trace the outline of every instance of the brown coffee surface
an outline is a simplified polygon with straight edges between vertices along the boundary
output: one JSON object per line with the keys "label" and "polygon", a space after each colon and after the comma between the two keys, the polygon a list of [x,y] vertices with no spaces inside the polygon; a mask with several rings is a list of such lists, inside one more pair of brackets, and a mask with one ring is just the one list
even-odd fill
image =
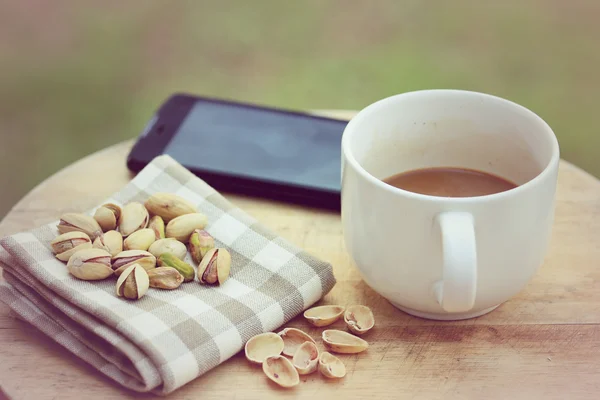
{"label": "brown coffee surface", "polygon": [[444,197],[471,197],[480,196],[498,193],[515,188],[517,185],[510,181],[501,177],[481,171],[471,169],[448,167],[436,167],[412,170],[393,175],[383,180],[386,183],[399,188],[416,193]]}

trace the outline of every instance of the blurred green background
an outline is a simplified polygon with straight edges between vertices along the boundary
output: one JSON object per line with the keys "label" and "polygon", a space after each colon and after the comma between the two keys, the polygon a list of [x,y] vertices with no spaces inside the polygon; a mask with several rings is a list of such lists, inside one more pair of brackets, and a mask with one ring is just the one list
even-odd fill
{"label": "blurred green background", "polygon": [[26,192],[54,172],[89,153],[137,135],[161,102],[173,92],[180,91],[298,109],[332,108],[359,109],[376,100],[400,92],[429,88],[460,88],[487,92],[508,98],[534,110],[550,123],[559,137],[563,157],[600,177],[600,137],[594,124],[600,88],[600,0],[409,1],[395,0],[279,0],[115,1],[17,0],[0,2],[0,136],[1,178],[0,217]]}

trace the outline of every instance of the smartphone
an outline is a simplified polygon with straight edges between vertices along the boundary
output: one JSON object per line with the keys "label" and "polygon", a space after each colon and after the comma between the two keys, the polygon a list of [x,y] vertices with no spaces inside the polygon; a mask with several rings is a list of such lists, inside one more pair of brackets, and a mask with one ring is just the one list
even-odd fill
{"label": "smartphone", "polygon": [[136,173],[158,155],[167,154],[219,191],[267,198],[315,207],[340,210],[341,172],[341,138],[348,121],[316,116],[305,113],[249,104],[176,93],[164,102],[142,131],[127,158],[127,167]]}

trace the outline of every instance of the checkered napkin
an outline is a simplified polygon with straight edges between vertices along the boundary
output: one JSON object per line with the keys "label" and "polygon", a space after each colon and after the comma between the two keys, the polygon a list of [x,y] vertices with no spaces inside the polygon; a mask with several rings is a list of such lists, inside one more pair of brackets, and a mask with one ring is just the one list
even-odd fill
{"label": "checkered napkin", "polygon": [[0,298],[19,316],[107,376],[124,386],[136,391],[168,394],[223,362],[241,350],[248,339],[259,333],[275,330],[313,304],[332,289],[335,283],[330,265],[310,255],[266,229],[251,217],[231,204],[212,188],[168,156],[159,156],[127,185],[106,201],[123,205],[130,201],[144,201],[153,192],[172,192],[190,200],[208,217],[207,231],[214,236],[217,246],[227,247],[232,255],[231,277],[220,287],[205,287],[196,281],[182,284],[177,290],[150,289],[141,300],[131,301],[115,296],[115,279],[100,281],[81,281],[69,275],[64,264],[53,257],[49,243],[57,234],[56,222],[1,239],[0,258],[6,281],[0,287]]}

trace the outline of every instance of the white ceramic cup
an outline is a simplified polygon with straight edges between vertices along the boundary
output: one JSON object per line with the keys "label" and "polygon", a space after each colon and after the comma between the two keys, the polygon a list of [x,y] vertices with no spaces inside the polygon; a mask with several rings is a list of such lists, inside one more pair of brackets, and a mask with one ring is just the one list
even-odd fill
{"label": "white ceramic cup", "polygon": [[[554,217],[554,202],[559,160],[559,146],[553,131],[542,119],[528,109],[507,100],[481,93],[456,90],[426,90],[397,95],[378,101],[359,112],[347,125],[342,139],[342,220],[346,247],[367,284],[401,310],[419,317],[444,320],[471,318],[487,313],[523,289],[542,263],[547,249]],[[476,197],[453,198],[429,196],[406,191],[387,184],[381,180],[400,172],[429,167],[461,167],[492,173],[515,182],[519,187],[500,193]]]}

